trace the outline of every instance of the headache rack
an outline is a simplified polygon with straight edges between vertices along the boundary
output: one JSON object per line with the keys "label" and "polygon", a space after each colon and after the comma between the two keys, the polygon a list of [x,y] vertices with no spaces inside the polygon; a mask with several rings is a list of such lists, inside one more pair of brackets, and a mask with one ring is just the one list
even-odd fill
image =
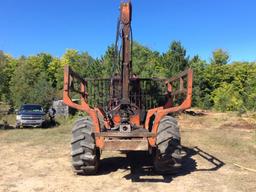
{"label": "headache rack", "polygon": [[[166,79],[162,79],[152,78],[153,79],[145,78],[138,78],[134,79],[130,79],[131,83],[129,87],[129,98],[131,102],[135,104],[141,109],[145,109],[145,110],[156,107],[164,105],[166,101]],[[115,102],[116,100],[120,100],[121,96],[121,84],[120,79],[85,79],[86,83],[87,91],[88,94],[87,99],[89,105],[93,107],[106,107],[110,105],[110,102]],[[111,86],[111,82],[112,84],[114,86]]]}
{"label": "headache rack", "polygon": [[[131,102],[137,105],[140,109],[145,110],[156,108],[162,106],[166,108],[177,106],[181,105],[184,100],[190,95],[189,101],[191,100],[192,88],[192,71],[193,70],[189,69],[184,71],[176,76],[169,79],[167,78],[130,78],[129,91],[129,98]],[[66,66],[65,71],[66,78],[64,91],[69,98],[78,99],[78,95],[84,101],[92,108],[96,107],[100,107],[104,108],[109,107],[116,101],[120,100],[121,96],[121,82],[120,77],[106,78],[83,78],[78,74],[73,71],[70,67]]]}

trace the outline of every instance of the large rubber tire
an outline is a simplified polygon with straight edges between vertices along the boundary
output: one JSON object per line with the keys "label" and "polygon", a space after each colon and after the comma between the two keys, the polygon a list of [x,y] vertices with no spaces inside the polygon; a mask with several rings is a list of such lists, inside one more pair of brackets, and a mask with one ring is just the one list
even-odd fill
{"label": "large rubber tire", "polygon": [[179,127],[178,127],[176,119],[170,116],[165,116],[160,122],[159,124],[156,143],[156,150],[154,162],[154,167],[156,171],[157,172],[163,174],[169,174],[178,172],[178,171],[181,166],[181,160],[182,156],[181,155],[180,134]]}
{"label": "large rubber tire", "polygon": [[75,172],[76,173],[80,175],[89,175],[96,174],[98,170],[100,158],[100,152],[98,148],[96,147],[95,142],[95,138],[92,133],[92,127],[93,127],[91,119],[88,117],[84,118],[82,118],[76,121],[76,122],[72,130],[71,152],[72,162],[73,167]]}

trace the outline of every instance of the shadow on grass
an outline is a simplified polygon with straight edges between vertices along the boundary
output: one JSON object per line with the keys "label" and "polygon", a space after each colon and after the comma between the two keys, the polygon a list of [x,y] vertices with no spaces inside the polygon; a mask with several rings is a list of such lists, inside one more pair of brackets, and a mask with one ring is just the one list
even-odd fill
{"label": "shadow on grass", "polygon": [[[225,163],[212,155],[204,151],[197,147],[191,148],[183,147],[183,152],[184,154],[182,162],[182,168],[176,174],[162,175],[156,173],[153,168],[153,164],[152,159],[147,152],[136,152],[130,153],[125,157],[113,157],[102,159],[100,168],[99,173],[101,175],[109,174],[109,173],[117,171],[119,169],[123,169],[124,171],[129,170],[128,174],[124,176],[124,178],[133,182],[160,182],[169,183],[176,177],[182,176],[192,173],[190,172],[203,171],[215,171],[221,168]],[[197,155],[201,157],[212,164],[212,167],[204,169],[197,169],[197,163],[192,157]]]}
{"label": "shadow on grass", "polygon": [[195,116],[204,116],[207,114],[203,112],[200,112],[202,111],[197,112],[190,110],[186,110],[188,111],[184,111],[183,113],[188,115]]}
{"label": "shadow on grass", "polygon": [[4,130],[15,129],[15,126],[9,124],[4,122],[3,124],[0,124],[0,130]]}
{"label": "shadow on grass", "polygon": [[17,128],[15,125],[11,125],[6,122],[5,122],[2,124],[0,124],[0,130],[8,130],[23,129],[46,129],[55,128],[59,126],[60,124],[59,122],[55,121],[54,122],[46,121],[44,125],[42,126],[44,127],[37,127],[29,126],[25,126]]}

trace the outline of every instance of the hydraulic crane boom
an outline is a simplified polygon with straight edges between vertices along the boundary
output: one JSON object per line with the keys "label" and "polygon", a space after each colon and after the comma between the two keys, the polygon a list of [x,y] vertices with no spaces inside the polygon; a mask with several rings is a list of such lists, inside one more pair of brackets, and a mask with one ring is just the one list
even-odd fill
{"label": "hydraulic crane boom", "polygon": [[122,40],[122,70],[121,68],[122,74],[122,81],[121,79],[122,85],[122,98],[123,102],[128,103],[129,103],[129,82],[131,66],[131,43],[130,39],[131,27],[131,13],[132,15],[131,3],[129,2],[130,3],[125,3],[121,4],[121,16],[120,20],[121,26],[120,24],[122,31],[121,30]]}

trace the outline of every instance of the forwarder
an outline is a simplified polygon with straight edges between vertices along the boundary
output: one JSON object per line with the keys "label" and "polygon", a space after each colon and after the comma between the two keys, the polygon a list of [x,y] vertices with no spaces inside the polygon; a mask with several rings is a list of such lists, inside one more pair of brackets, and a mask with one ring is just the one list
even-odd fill
{"label": "forwarder", "polygon": [[[71,69],[69,66],[65,66],[64,73],[64,90],[63,97],[65,104],[78,110],[86,112],[87,116],[76,121],[72,131],[71,151],[73,170],[78,174],[96,174],[98,170],[100,159],[100,155],[102,151],[120,151],[124,152],[139,151],[148,151],[152,156],[155,170],[160,173],[167,174],[177,171],[181,166],[181,156],[180,135],[179,128],[173,114],[191,107],[192,87],[192,70],[189,69],[174,77],[168,79],[154,78],[140,78],[132,73],[132,40],[131,29],[132,7],[130,2],[121,3],[120,10],[120,16],[117,29],[116,52],[116,59],[113,65],[113,76],[105,79],[99,78],[91,79],[82,77]],[[77,92],[80,96],[80,103],[73,103],[70,95]]]}

